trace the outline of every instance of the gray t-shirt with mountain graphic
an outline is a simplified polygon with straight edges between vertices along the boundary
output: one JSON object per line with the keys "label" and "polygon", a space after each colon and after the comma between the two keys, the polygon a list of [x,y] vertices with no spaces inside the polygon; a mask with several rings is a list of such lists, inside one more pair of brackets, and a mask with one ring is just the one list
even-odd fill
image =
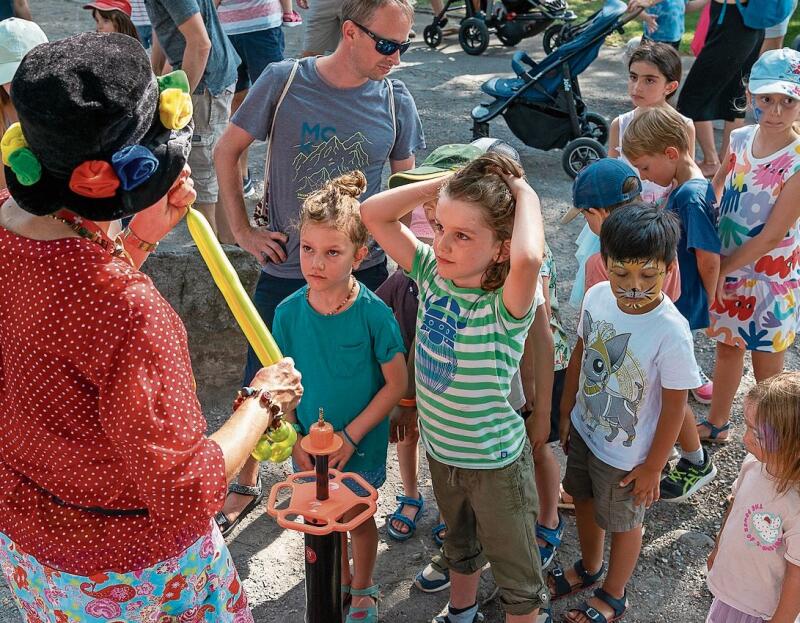
{"label": "gray t-shirt with mountain graphic", "polygon": [[[362,170],[369,186],[361,201],[380,191],[383,170],[388,160],[404,160],[425,146],[421,123],[414,101],[404,84],[392,79],[392,89],[386,81],[369,81],[359,87],[339,90],[325,82],[316,70],[316,58],[302,59],[285,98],[278,109],[274,130],[269,176],[268,210],[270,229],[287,234],[287,260],[280,264],[269,263],[265,269],[270,275],[283,278],[301,278],[297,224],[303,199],[327,181],[352,170]],[[258,140],[266,140],[272,125],[275,108],[295,61],[290,60],[269,64],[230,121]],[[385,256],[381,248],[371,241],[370,254],[360,268],[368,268],[382,262]]]}

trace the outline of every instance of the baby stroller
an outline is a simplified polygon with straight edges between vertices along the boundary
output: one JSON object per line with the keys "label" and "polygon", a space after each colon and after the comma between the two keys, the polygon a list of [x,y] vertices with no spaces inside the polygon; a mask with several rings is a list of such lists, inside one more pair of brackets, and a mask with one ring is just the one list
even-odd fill
{"label": "baby stroller", "polygon": [[502,114],[511,131],[528,146],[544,150],[563,148],[562,166],[573,179],[581,169],[593,161],[605,157],[609,128],[607,120],[600,114],[588,111],[581,96],[577,78],[595,59],[607,36],[637,16],[640,10],[628,14],[626,4],[620,0],[606,0],[604,7],[581,27],[579,32],[538,63],[522,51],[515,53],[511,64],[517,76],[510,78],[494,78],[481,85],[481,91],[495,99],[490,103],[477,105],[471,112],[474,138],[489,136],[489,121]]}
{"label": "baby stroller", "polygon": [[480,0],[480,10],[476,10],[472,0],[446,0],[444,7],[438,15],[434,15],[433,23],[424,28],[423,37],[427,45],[434,49],[442,42],[443,28],[448,20],[447,13],[463,8],[466,16],[461,21],[458,33],[459,42],[463,50],[469,55],[480,55],[487,49],[490,39],[490,29],[494,30],[499,40],[506,46],[514,46],[524,38],[535,36],[549,27],[558,26],[559,32],[563,23],[576,19],[576,15],[568,10],[566,0]]}

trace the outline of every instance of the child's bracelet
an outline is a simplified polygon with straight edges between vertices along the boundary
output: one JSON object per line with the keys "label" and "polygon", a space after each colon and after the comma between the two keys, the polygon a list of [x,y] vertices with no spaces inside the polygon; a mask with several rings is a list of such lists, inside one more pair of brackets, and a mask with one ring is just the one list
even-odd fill
{"label": "child's bracelet", "polygon": [[409,398],[401,398],[398,403],[398,406],[403,407],[416,407],[417,403],[416,397]]}
{"label": "child's bracelet", "polygon": [[354,448],[354,451],[357,456],[364,456],[364,454],[360,452],[358,446],[350,436],[344,427],[342,433],[347,442]]}

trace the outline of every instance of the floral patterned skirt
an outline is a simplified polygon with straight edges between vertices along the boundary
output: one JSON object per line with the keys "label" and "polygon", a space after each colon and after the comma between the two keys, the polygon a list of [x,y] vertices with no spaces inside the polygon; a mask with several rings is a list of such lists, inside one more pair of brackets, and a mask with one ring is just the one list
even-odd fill
{"label": "floral patterned skirt", "polygon": [[253,623],[253,617],[231,556],[215,523],[211,522],[209,532],[179,555],[142,570],[126,573],[104,572],[88,577],[69,574],[43,565],[31,556],[23,552],[4,534],[0,532],[0,567],[26,623],[203,623],[208,622]]}
{"label": "floral patterned skirt", "polygon": [[785,350],[794,343],[800,319],[800,283],[793,279],[781,282],[743,277],[728,280],[725,287],[728,298],[724,300],[722,306],[716,301],[710,311],[710,326],[706,333],[714,340],[745,350],[777,353]]}

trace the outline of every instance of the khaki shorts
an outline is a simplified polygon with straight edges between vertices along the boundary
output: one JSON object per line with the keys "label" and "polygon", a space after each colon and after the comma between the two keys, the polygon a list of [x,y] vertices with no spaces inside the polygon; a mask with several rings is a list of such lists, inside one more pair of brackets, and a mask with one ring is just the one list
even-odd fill
{"label": "khaki shorts", "polygon": [[443,549],[444,557],[450,569],[460,574],[471,574],[481,569],[488,561],[500,592],[500,602],[505,612],[512,615],[525,615],[548,603],[549,596],[543,580],[535,531],[538,509],[538,500],[535,486],[531,448],[527,441],[519,458],[507,467],[499,469],[464,469],[446,465],[427,455],[434,491],[442,518],[448,529]]}
{"label": "khaki shorts", "polygon": [[230,116],[231,104],[233,97],[233,85],[217,96],[213,96],[208,89],[201,93],[192,94],[194,130],[192,141],[192,147],[188,161],[191,168],[197,196],[196,203],[201,204],[213,204],[217,202],[218,196],[218,183],[213,161],[213,149],[227,126]]}
{"label": "khaki shorts", "polygon": [[563,482],[564,490],[577,500],[593,499],[594,503],[595,520],[598,526],[610,532],[627,532],[642,525],[645,513],[645,505],[635,505],[632,493],[634,482],[623,488],[618,484],[629,472],[608,465],[595,456],[575,428],[571,425],[566,473]]}
{"label": "khaki shorts", "polygon": [[303,51],[319,54],[335,50],[340,39],[342,26],[341,15],[343,0],[313,0],[308,11],[305,16],[305,30],[303,44]]}

